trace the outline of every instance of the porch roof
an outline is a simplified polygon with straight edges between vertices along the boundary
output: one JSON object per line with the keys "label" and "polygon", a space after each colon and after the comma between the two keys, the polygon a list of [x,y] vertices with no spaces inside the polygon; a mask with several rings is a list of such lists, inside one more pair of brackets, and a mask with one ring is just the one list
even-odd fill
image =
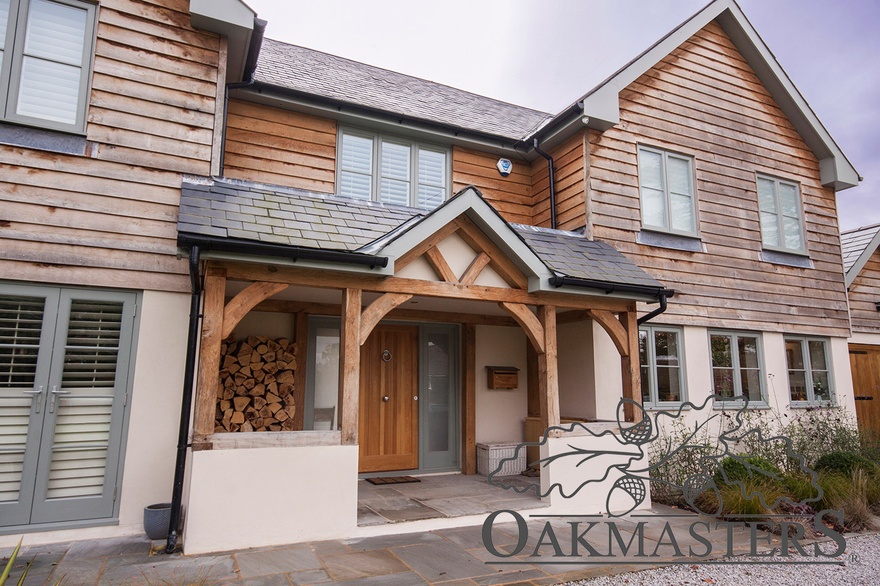
{"label": "porch roof", "polygon": [[[381,255],[399,236],[418,231],[432,217],[461,197],[452,198],[432,212],[309,192],[304,190],[222,178],[187,177],[183,180],[178,228],[183,240],[190,236],[226,239],[242,244],[253,243],[255,250],[265,245],[338,252],[373,257]],[[552,275],[580,280],[637,287],[662,293],[664,286],[607,243],[589,240],[580,233],[508,223],[480,196],[478,201],[493,211],[509,232],[506,237],[527,247]],[[461,192],[473,191],[477,196],[481,195],[474,187]]]}

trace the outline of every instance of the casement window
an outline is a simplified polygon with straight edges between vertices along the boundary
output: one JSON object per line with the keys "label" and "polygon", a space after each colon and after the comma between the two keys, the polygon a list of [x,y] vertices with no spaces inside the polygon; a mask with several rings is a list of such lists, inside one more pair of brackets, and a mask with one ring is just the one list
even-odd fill
{"label": "casement window", "polygon": [[802,337],[792,337],[786,336],[785,340],[790,396],[792,406],[807,406],[827,404],[831,403],[833,399],[833,393],[830,364],[829,345],[827,339]]}
{"label": "casement window", "polygon": [[798,185],[792,182],[766,176],[757,175],[757,185],[763,248],[771,250],[800,254],[806,253],[804,238],[803,219],[801,200]]}
{"label": "casement window", "polygon": [[659,326],[641,326],[639,330],[639,353],[641,369],[642,402],[647,407],[681,403],[686,400],[684,378],[684,354],[682,344],[682,334],[679,328]]}
{"label": "casement window", "polygon": [[696,201],[694,183],[693,158],[658,149],[640,146],[638,150],[638,165],[642,219],[643,228],[687,236],[697,236]]}
{"label": "casement window", "polygon": [[449,150],[441,147],[432,146],[373,133],[341,129],[339,135],[339,145],[337,179],[337,190],[339,195],[356,199],[427,209],[434,209],[449,196]]}
{"label": "casement window", "polygon": [[0,439],[0,527],[93,520],[111,520],[118,512],[118,474],[122,459],[122,441],[126,413],[136,297],[134,293],[0,284]]}
{"label": "casement window", "polygon": [[722,331],[709,331],[713,387],[713,393],[721,397],[721,401],[737,403],[742,402],[742,396],[747,397],[750,406],[765,404],[764,381],[761,338],[758,334],[746,332]]}
{"label": "casement window", "polygon": [[88,85],[90,77],[97,4],[75,0],[0,0],[0,95],[3,99],[0,105],[0,120],[71,132],[84,132]]}

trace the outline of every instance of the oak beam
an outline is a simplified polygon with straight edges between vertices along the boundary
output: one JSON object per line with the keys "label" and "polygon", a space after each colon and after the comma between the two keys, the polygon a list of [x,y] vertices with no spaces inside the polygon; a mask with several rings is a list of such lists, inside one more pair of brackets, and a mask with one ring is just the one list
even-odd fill
{"label": "oak beam", "polygon": [[486,252],[491,258],[490,266],[512,287],[526,290],[528,286],[528,279],[500,248],[471,220],[462,214],[454,221],[459,227],[458,235],[476,251]]}
{"label": "oak beam", "polygon": [[590,318],[600,324],[609,335],[620,355],[625,356],[629,355],[630,350],[628,345],[627,332],[622,323],[609,311],[597,310],[590,310],[586,312]]}
{"label": "oak beam", "polygon": [[[641,404],[641,386],[639,356],[639,337],[636,308],[634,303],[631,310],[620,314],[618,318],[620,323],[626,334],[627,348],[627,354],[621,356],[623,397],[631,399],[637,404]],[[641,421],[641,410],[635,410],[631,404],[627,403],[623,407],[626,421],[636,422]]]}
{"label": "oak beam", "polygon": [[359,395],[360,345],[359,341],[362,293],[360,289],[345,288],[342,292],[342,313],[340,337],[339,390],[338,406],[342,445],[358,445]]}
{"label": "oak beam", "polygon": [[491,259],[486,252],[480,252],[473,260],[460,279],[460,283],[464,285],[472,285],[486,266],[490,263]]}
{"label": "oak beam", "polygon": [[435,245],[426,251],[424,255],[427,261],[437,275],[444,281],[451,283],[459,283],[458,278],[452,270],[442,253]]}
{"label": "oak beam", "polygon": [[538,353],[545,353],[545,333],[541,323],[532,311],[527,306],[520,304],[504,302],[497,304],[504,310],[511,315],[516,322],[523,328],[533,346]]}
{"label": "oak beam", "polygon": [[392,310],[412,298],[412,294],[386,293],[371,303],[362,313],[360,322],[359,339],[359,344],[363,345],[377,324]]}
{"label": "oak beam", "polygon": [[223,315],[222,339],[227,338],[245,315],[261,302],[278,293],[288,288],[288,283],[254,282],[236,295],[224,308]]}
{"label": "oak beam", "polygon": [[225,295],[226,281],[226,271],[220,268],[208,268],[205,273],[203,292],[203,316],[199,355],[198,375],[193,426],[193,434],[203,437],[213,433],[218,390],[220,386],[219,370]]}
{"label": "oak beam", "polygon": [[[546,431],[548,428],[560,425],[558,374],[556,311],[555,306],[538,306],[538,318],[543,329],[544,337],[544,352],[538,354],[538,376],[540,403],[540,411],[542,431]],[[553,431],[550,436],[559,437],[559,431]]]}
{"label": "oak beam", "polygon": [[461,424],[462,433],[461,448],[461,461],[462,473],[468,475],[476,474],[476,438],[475,431],[476,425],[475,421],[476,401],[476,325],[467,323],[463,328],[462,340],[463,344],[462,352],[463,356],[462,365],[462,401]]}
{"label": "oak beam", "polygon": [[440,242],[450,236],[458,230],[458,226],[453,223],[449,223],[403,254],[395,261],[394,266],[395,272],[399,271]]}

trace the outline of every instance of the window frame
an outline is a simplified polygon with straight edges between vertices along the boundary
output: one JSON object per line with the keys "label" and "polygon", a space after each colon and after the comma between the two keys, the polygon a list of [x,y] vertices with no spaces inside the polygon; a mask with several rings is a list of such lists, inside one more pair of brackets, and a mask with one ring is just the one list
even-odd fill
{"label": "window frame", "polygon": [[[694,156],[643,144],[637,144],[637,154],[638,183],[640,206],[640,217],[641,229],[644,230],[693,238],[700,238],[700,221],[698,213],[697,197],[696,168]],[[686,230],[672,229],[671,214],[671,196],[668,185],[668,160],[670,156],[677,159],[684,160],[688,163],[688,167],[691,192],[691,206],[693,221],[693,230]],[[642,151],[660,155],[662,159],[662,188],[666,209],[666,226],[647,224],[645,220],[644,204],[645,200],[643,193],[642,178],[642,168],[640,162]]]}
{"label": "window frame", "polygon": [[[778,177],[763,172],[755,172],[755,182],[759,224],[761,232],[762,249],[782,253],[801,256],[808,256],[803,198],[801,186],[799,182]],[[800,248],[796,249],[787,247],[783,245],[773,245],[765,242],[764,227],[761,217],[762,212],[760,198],[759,183],[761,179],[773,182],[774,190],[774,196],[775,214],[781,242],[785,242],[784,225],[779,190],[779,184],[785,184],[794,187],[797,193],[796,201],[801,240]]]}
{"label": "window frame", "polygon": [[0,76],[0,122],[4,122],[77,134],[85,134],[87,114],[94,63],[98,14],[99,5],[89,0],[46,0],[53,3],[86,10],[86,22],[83,39],[83,49],[81,74],[79,83],[75,122],[70,124],[16,113],[18,97],[21,87],[21,79],[28,18],[33,0],[10,0],[10,10]]}
{"label": "window frame", "polygon": [[[788,356],[786,350],[786,373],[788,381],[789,401],[791,408],[797,408],[823,406],[832,406],[837,404],[836,397],[833,365],[829,339],[821,337],[800,335],[784,335],[784,344],[791,342],[799,342],[802,360],[804,365],[805,385],[807,392],[807,400],[803,401],[793,400],[791,396],[791,380],[790,371],[793,370],[788,363]],[[823,346],[826,367],[828,375],[829,395],[829,400],[816,400],[814,393],[812,374],[813,369],[809,351],[809,342],[821,342]]]}
{"label": "window frame", "polygon": [[[647,333],[650,342],[647,346],[649,383],[649,401],[643,403],[644,409],[658,409],[666,407],[675,407],[679,406],[688,400],[686,368],[686,353],[684,349],[684,333],[682,327],[650,324],[638,327],[639,335],[643,332]],[[677,337],[679,380],[680,397],[678,401],[660,401],[658,397],[656,351],[653,340],[655,332],[675,333]],[[640,364],[640,369],[645,365]]]}
{"label": "window frame", "polygon": [[[719,394],[715,386],[714,372],[715,368],[712,349],[712,335],[729,336],[733,339],[731,357],[734,388],[734,398],[743,396],[740,359],[738,348],[738,337],[751,337],[756,339],[756,346],[761,400],[748,399],[748,408],[765,408],[769,407],[767,395],[766,372],[762,333],[753,331],[722,329],[708,329],[707,334],[709,353],[710,378],[713,396]],[[718,406],[723,408],[734,407],[741,407],[745,402],[741,399],[732,398],[728,399],[722,398],[715,401]]]}
{"label": "window frame", "polygon": [[[349,198],[355,201],[367,201],[386,205],[399,206],[400,204],[381,201],[380,189],[382,178],[381,164],[383,143],[388,143],[410,147],[408,181],[409,190],[406,207],[429,211],[437,207],[426,208],[418,206],[419,185],[444,189],[443,199],[438,206],[450,198],[451,193],[452,163],[451,149],[434,143],[424,142],[396,135],[344,126],[339,126],[337,134],[336,193],[341,197]],[[360,199],[341,194],[339,187],[344,170],[342,166],[343,135],[348,135],[372,140],[370,182],[371,195],[369,199]],[[441,154],[445,157],[443,172],[446,186],[439,186],[427,183],[420,183],[418,176],[420,151],[428,151]]]}

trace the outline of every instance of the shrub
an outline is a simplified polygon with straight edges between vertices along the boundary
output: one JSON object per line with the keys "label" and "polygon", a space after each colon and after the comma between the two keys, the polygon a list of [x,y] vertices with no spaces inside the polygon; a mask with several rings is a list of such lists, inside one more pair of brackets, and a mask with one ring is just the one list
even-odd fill
{"label": "shrub", "polygon": [[702,510],[712,510],[718,507],[717,500],[720,496],[723,515],[732,517],[770,515],[775,513],[771,507],[778,501],[786,495],[778,483],[756,478],[747,477],[742,480],[743,486],[728,484],[718,485],[717,491],[710,490],[703,493],[697,500],[698,508]]}
{"label": "shrub", "polygon": [[679,488],[693,483],[693,479],[704,476],[714,474],[715,460],[721,451],[716,442],[711,438],[705,427],[694,430],[679,420],[671,423],[669,429],[650,445],[649,452],[652,482],[650,483],[652,500],[669,505],[684,505],[686,500]]}
{"label": "shrub", "polygon": [[824,492],[822,507],[835,510],[842,510],[844,515],[844,528],[848,531],[874,530],[878,528],[877,518],[873,514],[868,499],[869,476],[862,469],[856,468],[849,476],[832,472],[824,472],[820,474],[819,482]]}
{"label": "shrub", "polygon": [[853,471],[857,469],[861,469],[869,474],[873,473],[877,470],[877,466],[872,462],[858,454],[845,451],[833,451],[820,456],[815,463],[815,469],[833,472],[848,476],[852,475]]}
{"label": "shrub", "polygon": [[781,471],[773,463],[760,456],[749,455],[734,457],[728,456],[722,460],[719,468],[715,474],[714,479],[719,488],[723,484],[750,479],[756,479],[771,480],[773,476],[779,478]]}

